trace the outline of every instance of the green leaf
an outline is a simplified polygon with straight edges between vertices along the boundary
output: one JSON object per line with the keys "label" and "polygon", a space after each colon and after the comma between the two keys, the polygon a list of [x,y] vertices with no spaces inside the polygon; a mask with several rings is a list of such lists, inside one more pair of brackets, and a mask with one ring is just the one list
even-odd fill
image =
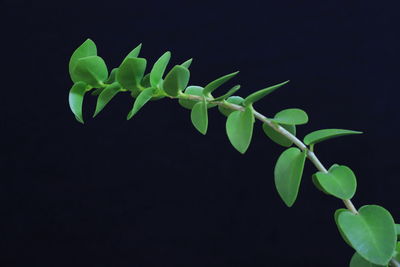
{"label": "green leaf", "polygon": [[[197,86],[190,86],[186,88],[184,92],[186,94],[198,96],[202,96],[203,87]],[[191,110],[196,103],[198,103],[198,101],[186,99],[180,98],[179,101],[178,101],[181,106],[187,109]]]}
{"label": "green leaf", "polygon": [[288,83],[290,81],[285,81],[285,82],[269,87],[266,88],[253,93],[246,97],[243,104],[245,105],[243,106],[248,106],[263,98],[282,86]]}
{"label": "green leaf", "polygon": [[193,60],[193,58],[190,59],[182,63],[181,66],[185,67],[185,68],[189,69],[189,67],[190,67]]}
{"label": "green leaf", "polygon": [[72,87],[69,93],[69,105],[71,110],[79,122],[84,123],[82,113],[82,108],[83,98],[86,91],[87,85],[86,83],[82,82],[76,82]]}
{"label": "green leaf", "polygon": [[[262,124],[264,125],[262,125],[264,133],[273,141],[278,144],[285,147],[289,147],[294,143],[273,129],[272,127],[265,123]],[[296,126],[294,125],[287,125],[283,124],[279,126],[281,126],[284,128],[289,132],[294,135],[296,135]]]}
{"label": "green leaf", "polygon": [[141,86],[145,88],[151,87],[150,80],[150,73],[147,74],[143,77],[141,82]]}
{"label": "green leaf", "polygon": [[357,185],[356,178],[352,170],[346,166],[341,166],[337,165],[331,167],[327,173],[319,172],[315,173],[313,179],[317,180],[319,184],[325,192],[338,198],[343,200],[347,199],[351,199],[355,194]]}
{"label": "green leaf", "polygon": [[244,111],[235,111],[230,114],[227,120],[226,125],[226,129],[228,137],[230,141],[234,148],[238,150],[240,153],[244,154],[248,148],[251,142],[253,131],[253,125],[255,120],[253,112],[252,107],[246,107]]}
{"label": "green leaf", "polygon": [[372,263],[368,261],[362,257],[356,251],[353,256],[350,262],[350,267],[377,267],[388,266],[386,265],[377,265]]}
{"label": "green leaf", "polygon": [[[232,96],[228,98],[225,101],[228,103],[239,105],[241,105],[244,100],[242,97],[238,96]],[[218,108],[221,113],[225,116],[227,117],[235,110],[228,108],[224,107],[223,105],[219,105]]]}
{"label": "green leaf", "polygon": [[235,85],[237,86],[232,87],[228,92],[221,96],[214,99],[214,101],[219,101],[224,100],[231,96],[239,90],[241,86],[239,85]]}
{"label": "green leaf", "polygon": [[230,80],[232,78],[240,72],[238,70],[237,72],[231,73],[221,77],[213,81],[206,85],[203,91],[204,96],[209,97],[211,93],[223,84]]}
{"label": "green leaf", "polygon": [[109,84],[111,84],[115,82],[116,80],[116,74],[118,70],[118,68],[113,68],[108,78],[105,82]]}
{"label": "green leaf", "polygon": [[140,44],[136,47],[129,53],[128,54],[124,59],[124,60],[128,58],[137,58],[141,50],[142,46],[142,44]]}
{"label": "green leaf", "polygon": [[348,211],[348,210],[344,208],[340,208],[335,211],[334,216],[335,222],[338,228],[339,232],[341,236],[347,244],[351,247],[352,247],[351,243],[350,242],[344,234],[340,228],[338,222],[338,218],[340,213]]}
{"label": "green leaf", "polygon": [[396,224],[396,231],[398,236],[400,236],[400,224]]}
{"label": "green leaf", "polygon": [[82,81],[94,87],[102,87],[104,82],[108,77],[108,70],[106,65],[104,61],[101,57],[95,56],[90,56],[78,59],[75,67],[73,71],[75,77],[78,81]]}
{"label": "green leaf", "polygon": [[280,124],[293,125],[299,125],[304,124],[308,122],[308,115],[303,110],[295,108],[290,108],[292,109],[286,109],[279,112],[275,115],[273,119],[270,119],[273,121]]}
{"label": "green leaf", "polygon": [[119,83],[115,82],[106,87],[100,94],[98,97],[96,107],[95,113],[94,113],[93,117],[97,116],[99,112],[103,110],[103,109],[114,96],[121,90],[121,86]]}
{"label": "green leaf", "polygon": [[146,59],[142,58],[126,58],[122,63],[119,68],[119,70],[116,74],[116,79],[118,83],[120,83],[123,88],[131,90],[140,90],[140,83],[143,77],[146,67],[147,63]]}
{"label": "green leaf", "polygon": [[400,261],[400,242],[397,242],[396,251],[394,258],[398,261]]}
{"label": "green leaf", "polygon": [[157,87],[162,79],[162,77],[169,62],[171,57],[171,53],[168,51],[167,51],[156,61],[151,71],[150,76],[150,82],[152,87]]}
{"label": "green leaf", "polygon": [[298,149],[293,147],[294,148],[289,148],[282,153],[278,159],[274,169],[275,185],[278,192],[280,196],[284,202],[288,207],[292,206],[296,200],[298,193],[302,176],[306,155],[306,153]]}
{"label": "green leaf", "polygon": [[338,216],[338,224],[343,233],[356,251],[369,262],[379,265],[387,265],[391,258],[395,250],[396,244],[396,231],[393,219],[390,213],[382,207],[375,205],[367,205],[360,208],[357,215],[349,211],[341,212]]}
{"label": "green leaf", "polygon": [[204,135],[206,134],[208,126],[208,120],[207,103],[205,97],[203,97],[203,101],[198,102],[194,105],[192,110],[191,113],[191,119],[192,123],[197,130]]}
{"label": "green leaf", "polygon": [[130,120],[146,103],[151,99],[153,94],[156,90],[156,88],[146,88],[138,95],[134,102],[134,104],[131,110],[128,114],[127,116],[127,120]]}
{"label": "green leaf", "polygon": [[306,145],[316,144],[325,140],[334,138],[347,135],[356,134],[360,134],[363,132],[349,130],[339,129],[325,129],[321,130],[315,131],[306,135],[303,140]]}
{"label": "green leaf", "polygon": [[171,70],[166,76],[163,83],[163,88],[166,93],[170,96],[176,97],[179,93],[185,89],[189,81],[190,75],[190,73],[188,69],[180,65],[175,65]]}
{"label": "green leaf", "polygon": [[79,81],[79,77],[76,77],[74,71],[75,68],[79,59],[84,57],[93,56],[97,55],[97,49],[95,44],[91,39],[87,39],[84,43],[79,46],[73,53],[70,59],[69,64],[69,70],[70,76],[73,82],[75,83]]}

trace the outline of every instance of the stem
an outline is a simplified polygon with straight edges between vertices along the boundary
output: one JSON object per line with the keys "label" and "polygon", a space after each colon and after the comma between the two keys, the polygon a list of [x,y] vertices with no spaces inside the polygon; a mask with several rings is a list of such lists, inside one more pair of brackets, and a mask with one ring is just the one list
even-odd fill
{"label": "stem", "polygon": [[400,264],[396,259],[392,258],[390,262],[391,264],[391,266],[396,267],[400,267]]}

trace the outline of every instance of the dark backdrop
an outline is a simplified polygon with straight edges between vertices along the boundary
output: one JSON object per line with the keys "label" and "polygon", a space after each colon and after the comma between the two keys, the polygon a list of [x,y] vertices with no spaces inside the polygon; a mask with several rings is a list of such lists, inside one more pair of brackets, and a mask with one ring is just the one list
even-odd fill
{"label": "dark backdrop", "polygon": [[350,166],[358,177],[358,192],[353,201],[357,207],[367,204],[382,204],[399,220],[398,134],[399,130],[398,89],[399,35],[396,6],[388,1],[215,1],[208,3],[201,1],[95,1],[91,2],[2,0],[1,4],[3,68],[1,106],[2,119],[0,200],[1,216],[0,254],[1,266],[325,266],[346,266],[353,252],[340,237],[333,219],[334,211],[343,206],[341,201],[320,193],[309,179],[316,169],[307,162],[298,200],[292,208],[287,209],[274,189],[273,166],[283,149],[266,138],[258,123],[248,152],[243,156],[231,147],[225,133],[225,119],[215,110],[211,110],[208,136],[200,135],[190,123],[190,113],[169,99],[148,103],[132,121],[124,120],[133,102],[127,95],[118,95],[96,119],[91,119],[96,98],[86,97],[84,105],[85,126],[75,121],[66,101],[71,83],[68,74],[68,62],[72,51],[88,37],[97,42],[99,53],[110,67],[118,66],[123,57],[139,43],[143,43],[142,55],[152,64],[166,49],[172,51],[172,62],[176,65],[193,56],[191,83],[203,86],[216,77],[238,70],[242,72],[228,85],[241,84],[240,95],[244,96],[256,90],[290,79],[291,83],[258,103],[255,108],[270,116],[283,108],[296,107],[306,110],[311,118],[309,124],[299,127],[297,136],[302,137],[310,131],[325,128],[342,128],[365,131],[364,135],[339,138],[317,146],[317,155],[328,168],[333,162]]}

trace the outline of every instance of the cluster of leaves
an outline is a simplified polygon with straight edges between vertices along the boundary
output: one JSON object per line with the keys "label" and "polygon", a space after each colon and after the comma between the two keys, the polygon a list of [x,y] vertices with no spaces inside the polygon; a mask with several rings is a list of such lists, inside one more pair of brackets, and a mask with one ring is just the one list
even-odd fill
{"label": "cluster of leaves", "polygon": [[[150,72],[145,75],[147,63],[146,59],[138,57],[141,49],[141,44],[133,49],[124,59],[119,67],[113,69],[110,73],[103,59],[97,55],[97,48],[93,41],[88,39],[74,51],[69,63],[69,73],[74,84],[70,90],[69,99],[70,108],[79,122],[83,123],[82,108],[83,98],[86,92],[92,91],[92,95],[98,96],[96,108],[93,117],[100,113],[115,95],[121,92],[128,92],[134,99],[133,105],[127,116],[130,120],[149,100],[157,100],[166,97],[179,99],[179,105],[191,111],[191,122],[201,134],[206,134],[208,127],[208,109],[218,107],[219,111],[227,117],[226,126],[226,133],[233,147],[241,153],[245,153],[251,142],[256,113],[252,105],[288,82],[284,82],[258,91],[244,98],[233,95],[240,89],[240,85],[235,86],[219,97],[213,97],[214,91],[235,76],[238,71],[221,77],[203,86],[189,86],[191,59],[173,67],[164,75],[171,58],[171,52],[165,52],[154,64]],[[377,205],[367,205],[360,208],[357,214],[346,209],[337,210],[334,217],[340,233],[347,244],[356,250],[349,266],[357,267],[364,266],[388,266],[391,259],[400,257],[398,237],[400,230],[387,210]],[[306,158],[311,154],[317,143],[336,137],[362,133],[357,131],[338,129],[325,129],[311,132],[302,139],[307,148],[301,150],[293,146],[293,141],[277,129],[284,128],[291,136],[296,136],[296,126],[308,123],[308,115],[302,109],[292,108],[280,111],[271,118],[265,118],[262,125],[263,132],[274,142],[287,148],[278,158],[274,172],[276,189],[286,205],[290,207],[295,203],[299,190]],[[355,195],[357,183],[355,174],[348,166],[334,164],[326,172],[318,171],[311,178],[316,187],[324,193],[343,200],[349,200]]]}

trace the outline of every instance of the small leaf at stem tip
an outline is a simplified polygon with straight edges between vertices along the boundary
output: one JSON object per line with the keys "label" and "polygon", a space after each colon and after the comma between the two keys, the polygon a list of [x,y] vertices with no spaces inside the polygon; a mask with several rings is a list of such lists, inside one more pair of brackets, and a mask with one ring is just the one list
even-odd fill
{"label": "small leaf at stem tip", "polygon": [[326,140],[342,136],[356,134],[360,134],[363,132],[350,130],[340,129],[321,129],[323,130],[318,130],[308,134],[304,137],[303,142],[307,145],[316,144],[325,140]]}
{"label": "small leaf at stem tip", "polygon": [[343,200],[350,199],[355,195],[357,184],[356,177],[352,170],[346,166],[335,165],[329,169],[328,173],[318,172],[315,174],[315,178],[323,190],[325,192],[338,198]]}
{"label": "small leaf at stem tip", "polygon": [[[264,125],[262,125],[264,133],[273,141],[278,144],[285,147],[290,147],[293,143],[293,142],[273,129],[272,127],[265,123],[262,124]],[[281,124],[280,126],[284,128],[293,135],[295,136],[296,134],[296,126],[294,125],[289,125]]]}
{"label": "small leaf at stem tip", "polygon": [[146,59],[142,58],[126,58],[122,63],[119,68],[118,72],[116,74],[116,79],[119,84],[121,84],[122,88],[129,89],[129,90],[140,89],[140,83],[143,77],[146,67],[147,63]]}
{"label": "small leaf at stem tip", "polygon": [[91,39],[88,39],[78,47],[73,53],[70,59],[69,64],[69,71],[71,78],[74,83],[79,81],[79,77],[75,77],[74,70],[79,59],[84,57],[93,56],[97,55],[97,48],[95,44]]}
{"label": "small leaf at stem tip", "polygon": [[306,153],[297,148],[289,148],[282,153],[278,159],[274,169],[275,185],[279,195],[287,206],[290,207],[294,204],[297,198],[298,193],[301,181],[306,157]]}
{"label": "small leaf at stem tip", "polygon": [[[244,99],[242,97],[238,96],[231,96],[225,100],[226,102],[232,104],[241,105]],[[234,110],[229,108],[224,107],[223,105],[219,105],[218,108],[221,113],[222,114],[227,117],[233,112],[234,112]]]}
{"label": "small leaf at stem tip", "polygon": [[104,61],[101,57],[97,56],[87,56],[89,57],[79,58],[73,71],[75,78],[88,84],[95,88],[102,87],[102,83],[108,78],[108,70],[106,65]]}
{"label": "small leaf at stem tip", "polygon": [[134,58],[138,57],[138,56],[140,52],[142,47],[142,43],[141,43],[130,52],[128,54],[124,59],[124,60],[128,58]]}
{"label": "small leaf at stem tip", "polygon": [[282,86],[288,83],[289,81],[289,80],[279,84],[265,88],[253,93],[246,97],[244,102],[244,106],[247,106],[252,104],[266,96]]}
{"label": "small leaf at stem tip", "polygon": [[213,81],[206,85],[203,91],[203,95],[207,97],[209,97],[211,93],[223,84],[230,80],[232,78],[240,72],[238,71],[231,73],[221,77]]}
{"label": "small leaf at stem tip", "polygon": [[169,62],[171,57],[171,53],[168,51],[167,51],[156,61],[150,73],[150,83],[152,87],[157,87],[162,79],[163,76],[166,68]]}
{"label": "small leaf at stem tip", "polygon": [[82,108],[83,98],[86,91],[87,84],[83,82],[76,82],[72,87],[69,93],[69,105],[71,110],[75,116],[76,119],[83,124],[84,123],[82,113]]}
{"label": "small leaf at stem tip", "polygon": [[185,89],[189,81],[190,75],[190,73],[188,69],[180,65],[175,65],[166,76],[163,83],[163,88],[167,95],[174,97],[176,97],[179,93]]}
{"label": "small leaf at stem tip", "polygon": [[271,120],[277,123],[291,125],[299,125],[304,124],[308,122],[308,117],[307,113],[300,109],[294,108],[290,108],[292,109],[286,109],[279,112]]}
{"label": "small leaf at stem tip", "polygon": [[228,92],[221,96],[214,99],[214,101],[219,101],[224,100],[229,97],[231,96],[239,90],[241,86],[239,85],[235,85],[235,86],[231,88]]}
{"label": "small leaf at stem tip", "polygon": [[127,120],[130,120],[146,103],[151,99],[153,94],[156,90],[156,88],[146,88],[138,95],[134,102],[134,104],[131,110],[128,114],[127,116]]}
{"label": "small leaf at stem tip", "polygon": [[102,111],[104,108],[119,91],[120,93],[121,87],[121,86],[119,83],[115,82],[106,87],[100,94],[98,97],[95,112],[93,118],[98,115],[98,113]]}
{"label": "small leaf at stem tip", "polygon": [[206,134],[208,126],[208,117],[207,102],[205,98],[203,96],[203,100],[195,104],[191,112],[191,119],[192,123],[197,130],[204,135]]}
{"label": "small leaf at stem tip", "polygon": [[190,67],[193,60],[193,58],[190,59],[182,63],[181,66],[186,67],[188,70],[189,68]]}
{"label": "small leaf at stem tip", "polygon": [[384,265],[377,265],[372,263],[368,261],[362,257],[356,252],[355,252],[351,259],[349,267],[381,267]]}
{"label": "small leaf at stem tip", "polygon": [[254,120],[255,122],[252,106],[247,106],[244,111],[235,111],[230,114],[226,122],[226,129],[228,137],[233,147],[241,153],[244,154],[247,150],[251,142],[253,132]]}
{"label": "small leaf at stem tip", "polygon": [[[184,93],[190,95],[201,96],[203,95],[202,92],[204,88],[199,86],[189,86],[185,89]],[[180,98],[179,99],[178,101],[181,106],[187,109],[191,110],[196,103],[198,103],[198,101]]]}
{"label": "small leaf at stem tip", "polygon": [[358,210],[358,214],[355,214],[350,211],[344,211],[339,213],[337,219],[338,225],[341,230],[354,249],[365,259],[370,262],[379,265],[387,265],[392,257],[396,247],[396,231],[393,219],[390,213],[382,207],[375,205],[367,205],[362,207]]}

